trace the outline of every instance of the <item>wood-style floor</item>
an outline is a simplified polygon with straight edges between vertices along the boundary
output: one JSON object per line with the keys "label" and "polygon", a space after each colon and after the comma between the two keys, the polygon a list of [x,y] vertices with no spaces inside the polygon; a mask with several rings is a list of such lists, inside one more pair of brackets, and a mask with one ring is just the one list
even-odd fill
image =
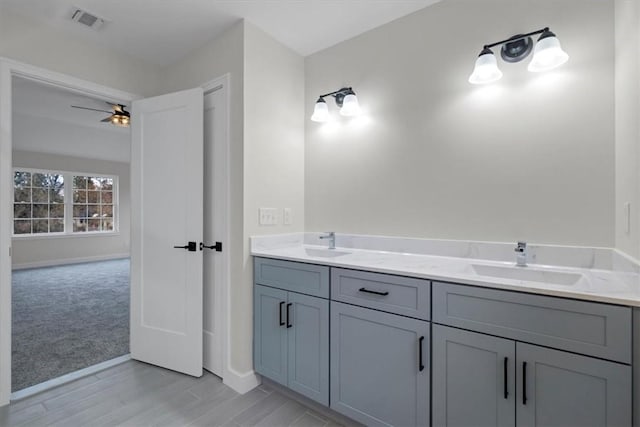
{"label": "wood-style floor", "polygon": [[236,393],[217,377],[207,372],[199,379],[135,361],[129,361],[122,364],[62,386],[22,399],[0,409],[0,426],[117,426],[260,426],[274,427],[289,426],[339,426],[327,412],[323,413],[288,397],[272,386],[263,385],[243,395]]}

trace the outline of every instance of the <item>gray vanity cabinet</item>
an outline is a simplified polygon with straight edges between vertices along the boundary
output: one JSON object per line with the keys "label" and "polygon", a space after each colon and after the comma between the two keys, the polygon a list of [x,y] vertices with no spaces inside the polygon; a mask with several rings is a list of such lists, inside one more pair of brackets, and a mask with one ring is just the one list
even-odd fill
{"label": "gray vanity cabinet", "polygon": [[426,426],[430,425],[429,414],[430,328],[429,322],[332,301],[331,308],[331,408],[353,419],[369,426]]}
{"label": "gray vanity cabinet", "polygon": [[290,388],[309,398],[325,405],[329,405],[329,301],[324,299],[259,285],[254,286],[254,364],[256,372]]}
{"label": "gray vanity cabinet", "polygon": [[630,366],[573,354],[518,342],[516,346],[517,357],[516,380],[518,385],[516,418],[519,426],[527,427],[540,426],[631,426],[632,371]]}
{"label": "gray vanity cabinet", "polygon": [[510,340],[439,325],[433,325],[432,334],[432,342],[433,426],[495,426],[514,427],[516,422],[516,380],[515,376],[516,356],[516,343]]}

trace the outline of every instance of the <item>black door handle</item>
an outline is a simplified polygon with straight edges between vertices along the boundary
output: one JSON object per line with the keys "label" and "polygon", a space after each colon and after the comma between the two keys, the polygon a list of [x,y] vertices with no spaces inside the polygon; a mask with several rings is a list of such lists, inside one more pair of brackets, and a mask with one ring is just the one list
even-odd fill
{"label": "black door handle", "polygon": [[419,339],[419,370],[420,372],[424,370],[425,366],[423,363],[423,342],[425,337],[423,336],[422,335]]}
{"label": "black door handle", "polygon": [[386,296],[390,294],[389,293],[388,291],[381,292],[379,291],[369,290],[363,287],[364,288],[360,288],[359,291],[360,292],[368,293],[382,296]]}
{"label": "black door handle", "polygon": [[504,360],[504,399],[508,399],[508,357],[505,357]]}
{"label": "black door handle", "polygon": [[526,386],[527,380],[527,362],[523,362],[523,370],[522,375],[523,373],[523,379],[522,384],[523,382],[522,397],[522,401],[523,405],[526,405],[528,399],[527,398],[527,384]]}
{"label": "black door handle", "polygon": [[206,245],[202,242],[201,241],[199,247],[201,251],[205,248],[211,249],[216,251],[217,252],[222,252],[222,242],[216,242],[215,245],[208,246]]}
{"label": "black door handle", "polygon": [[279,303],[279,325],[284,327],[285,323],[283,319],[282,311],[283,305],[286,303],[283,301]]}
{"label": "black door handle", "polygon": [[292,303],[288,303],[286,306],[286,327],[291,329],[292,325],[290,322],[290,308],[292,305]]}
{"label": "black door handle", "polygon": [[185,249],[191,252],[195,252],[196,250],[196,242],[194,241],[189,241],[187,245],[183,246],[174,246],[174,248],[183,249]]}

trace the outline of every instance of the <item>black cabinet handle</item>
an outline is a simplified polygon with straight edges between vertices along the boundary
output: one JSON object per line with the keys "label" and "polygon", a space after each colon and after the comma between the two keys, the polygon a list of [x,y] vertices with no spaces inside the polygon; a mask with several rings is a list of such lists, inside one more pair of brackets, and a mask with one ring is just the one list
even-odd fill
{"label": "black cabinet handle", "polygon": [[290,322],[290,308],[292,305],[292,303],[288,303],[286,306],[286,327],[291,329],[292,325]]}
{"label": "black cabinet handle", "polygon": [[508,399],[508,357],[505,357],[504,360],[504,399]]}
{"label": "black cabinet handle", "polygon": [[187,245],[183,246],[173,246],[173,248],[184,249],[185,249],[191,252],[195,252],[196,250],[196,242],[194,241],[189,241]]}
{"label": "black cabinet handle", "polygon": [[425,337],[423,336],[422,335],[419,339],[419,371],[421,372],[424,370],[425,366],[423,363],[423,342]]}
{"label": "black cabinet handle", "polygon": [[523,405],[526,405],[528,399],[527,398],[527,362],[523,362],[523,370],[522,375],[523,373],[523,379],[522,384],[523,382],[522,397],[522,401]]}
{"label": "black cabinet handle", "polygon": [[284,327],[285,323],[283,319],[282,311],[283,305],[286,303],[283,301],[279,303],[279,325]]}
{"label": "black cabinet handle", "polygon": [[209,245],[211,246],[206,245],[202,242],[200,242],[199,247],[199,248],[201,251],[205,248],[214,250],[217,252],[221,252],[222,250],[222,242],[216,242],[215,245]]}
{"label": "black cabinet handle", "polygon": [[364,288],[360,288],[359,291],[360,292],[368,293],[382,296],[386,296],[389,295],[389,292],[387,291],[382,292],[378,291],[369,290],[363,287]]}

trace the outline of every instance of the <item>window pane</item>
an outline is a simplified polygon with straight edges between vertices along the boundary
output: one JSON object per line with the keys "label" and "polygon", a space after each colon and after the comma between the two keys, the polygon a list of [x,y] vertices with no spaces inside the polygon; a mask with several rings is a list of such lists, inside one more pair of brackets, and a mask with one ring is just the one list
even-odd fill
{"label": "window pane", "polygon": [[31,221],[29,220],[15,220],[14,223],[14,234],[31,234]]}
{"label": "window pane", "polygon": [[113,193],[110,191],[105,191],[101,192],[101,202],[105,204],[111,204],[113,201]]}
{"label": "window pane", "polygon": [[111,219],[102,219],[102,231],[113,231],[113,220]]}
{"label": "window pane", "polygon": [[87,180],[87,189],[90,190],[95,190],[100,188],[100,182],[98,178],[90,177],[88,177]]}
{"label": "window pane", "polygon": [[27,187],[31,186],[31,173],[27,172],[23,172],[17,171],[14,174],[14,186],[20,188]]}
{"label": "window pane", "polygon": [[27,218],[31,218],[31,205],[29,204],[14,204],[14,219],[18,219],[20,218],[24,219]]}
{"label": "window pane", "polygon": [[62,188],[54,189],[50,190],[49,197],[50,195],[50,202],[55,203],[63,203],[64,201],[64,188],[60,187]]}
{"label": "window pane", "polygon": [[39,173],[34,173],[32,176],[32,186],[35,187],[45,188],[49,187],[49,183],[48,176],[47,174]]}
{"label": "window pane", "polygon": [[113,217],[113,206],[111,205],[102,205],[102,217]]}
{"label": "window pane", "polygon": [[86,220],[84,219],[79,219],[75,218],[73,222],[73,231],[76,232],[85,232],[87,231],[86,224]]}
{"label": "window pane", "polygon": [[48,203],[48,192],[46,189],[38,188],[33,188],[32,194],[33,196],[33,202],[36,203],[40,202],[41,203]]}
{"label": "window pane", "polygon": [[87,215],[89,218],[94,217],[92,218],[96,218],[100,216],[100,205],[88,205],[87,209],[88,215]]}
{"label": "window pane", "polygon": [[86,177],[78,176],[74,176],[73,179],[73,187],[79,189],[86,189],[87,187],[87,179]]}
{"label": "window pane", "polygon": [[48,209],[48,205],[46,204],[34,204],[32,214],[33,214],[33,218],[41,218],[43,219],[48,218],[49,214]]}
{"label": "window pane", "polygon": [[74,205],[73,208],[73,217],[78,218],[86,218],[87,216],[87,206],[85,205]]}
{"label": "window pane", "polygon": [[99,203],[100,200],[98,191],[88,191],[87,194],[87,202],[96,204]]}
{"label": "window pane", "polygon": [[50,221],[49,219],[49,224],[50,232],[64,232],[64,220],[60,219],[51,219]]}
{"label": "window pane", "polygon": [[22,189],[16,188],[14,191],[14,200],[17,202],[25,202],[30,203],[31,201],[31,189],[29,188]]}
{"label": "window pane", "polygon": [[87,197],[87,192],[85,191],[78,190],[74,190],[74,199],[73,197],[74,203],[86,203]]}
{"label": "window pane", "polygon": [[100,231],[100,219],[91,218],[89,219],[88,220],[88,231]]}
{"label": "window pane", "polygon": [[111,191],[113,188],[113,179],[111,178],[103,178],[102,180],[101,187],[103,191]]}
{"label": "window pane", "polygon": [[33,220],[33,233],[48,233],[48,220],[46,219],[43,219],[39,220]]}
{"label": "window pane", "polygon": [[49,206],[49,217],[52,218],[64,218],[64,205],[62,204],[52,204],[50,205]]}

